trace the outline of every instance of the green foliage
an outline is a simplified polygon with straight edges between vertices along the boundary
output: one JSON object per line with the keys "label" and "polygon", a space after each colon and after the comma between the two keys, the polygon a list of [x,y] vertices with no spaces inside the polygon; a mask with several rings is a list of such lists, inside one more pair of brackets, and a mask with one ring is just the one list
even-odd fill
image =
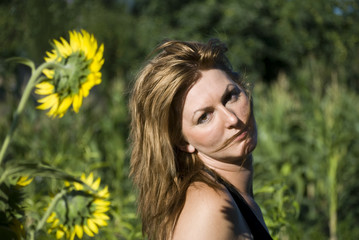
{"label": "green foliage", "polygon": [[284,183],[284,179],[276,179],[269,182],[265,183],[267,185],[258,186],[254,193],[257,201],[259,201],[261,206],[265,221],[273,239],[281,239],[286,238],[295,239],[299,238],[299,234],[296,225],[296,221],[299,214],[299,205],[295,198],[293,194],[288,188],[288,186]]}
{"label": "green foliage", "polygon": [[[270,87],[259,83],[254,95],[256,116],[259,130],[259,141],[258,148],[255,153],[257,182],[257,186],[266,186],[274,179],[278,179],[289,192],[281,197],[281,191],[275,191],[282,199],[293,199],[293,204],[300,204],[300,211],[299,218],[295,218],[293,213],[287,216],[286,221],[291,222],[297,227],[297,234],[310,239],[314,238],[319,231],[321,235],[334,236],[349,234],[341,228],[337,228],[339,222],[343,221],[355,228],[351,220],[354,216],[358,217],[356,212],[349,218],[343,213],[344,209],[355,209],[355,204],[347,199],[356,198],[353,194],[349,198],[347,190],[355,188],[356,184],[350,183],[346,179],[354,178],[359,166],[353,162],[352,157],[358,154],[355,147],[358,143],[359,132],[357,127],[359,117],[359,113],[353,110],[353,103],[359,100],[357,94],[338,81],[336,73],[332,72],[332,79],[324,81],[321,72],[321,65],[312,59],[311,68],[302,69],[300,73],[306,76],[306,82],[302,81],[307,86],[300,86],[294,81],[289,81],[285,75],[281,75],[276,84]],[[288,214],[292,212],[288,206],[281,210]],[[276,219],[272,212],[267,218]],[[325,232],[328,227],[331,232]],[[277,204],[282,201],[274,200]],[[345,195],[347,200],[341,197]],[[272,205],[271,209],[275,209]]]}

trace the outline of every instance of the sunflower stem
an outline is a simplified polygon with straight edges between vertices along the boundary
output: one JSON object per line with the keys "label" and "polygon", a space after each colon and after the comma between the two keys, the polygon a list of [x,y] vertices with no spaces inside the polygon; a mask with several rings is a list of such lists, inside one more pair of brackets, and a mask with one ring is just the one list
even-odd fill
{"label": "sunflower stem", "polygon": [[30,79],[26,86],[23,94],[21,98],[18,106],[15,112],[14,113],[13,118],[10,129],[9,130],[2,145],[0,153],[0,166],[2,165],[6,152],[11,141],[15,130],[18,124],[19,118],[19,117],[23,111],[24,108],[33,88],[37,84],[42,72],[45,68],[53,68],[64,67],[59,64],[55,62],[45,62],[32,72]]}
{"label": "sunflower stem", "polygon": [[35,233],[42,229],[48,218],[55,207],[58,201],[66,194],[66,190],[64,189],[55,195],[55,196],[52,200],[50,204],[42,218],[37,225],[35,231]]}

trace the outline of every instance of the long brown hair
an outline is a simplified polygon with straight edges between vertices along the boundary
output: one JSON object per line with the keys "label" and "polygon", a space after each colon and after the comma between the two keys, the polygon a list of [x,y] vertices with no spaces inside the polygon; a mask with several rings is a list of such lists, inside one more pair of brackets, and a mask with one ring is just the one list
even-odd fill
{"label": "long brown hair", "polygon": [[216,189],[219,185],[202,170],[206,167],[199,159],[196,153],[190,154],[182,151],[177,147],[184,144],[181,128],[184,99],[189,89],[199,79],[201,70],[220,69],[224,71],[234,80],[239,80],[238,74],[234,73],[225,54],[227,47],[218,40],[211,40],[207,43],[172,41],[166,41],[155,50],[159,53],[146,64],[136,79],[131,96],[129,105],[132,117],[130,138],[132,143],[130,174],[135,185],[138,189],[138,208],[142,221],[143,233],[153,240],[162,239],[169,239],[185,201],[186,192],[191,183],[198,181],[204,182]]}

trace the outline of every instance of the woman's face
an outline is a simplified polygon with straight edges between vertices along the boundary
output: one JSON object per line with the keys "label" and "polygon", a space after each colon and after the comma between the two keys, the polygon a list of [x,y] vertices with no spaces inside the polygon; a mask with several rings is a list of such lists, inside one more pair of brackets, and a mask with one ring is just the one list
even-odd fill
{"label": "woman's face", "polygon": [[[257,135],[254,117],[250,118],[251,111],[250,106],[250,101],[243,88],[233,81],[224,71],[216,69],[201,71],[201,76],[189,91],[185,99],[183,111],[182,130],[186,142],[186,146],[181,146],[182,150],[192,153],[197,150],[199,157],[203,160],[207,159],[234,163],[241,159],[248,154],[255,148],[257,141]],[[248,128],[247,122],[249,118],[249,123],[252,127]]]}

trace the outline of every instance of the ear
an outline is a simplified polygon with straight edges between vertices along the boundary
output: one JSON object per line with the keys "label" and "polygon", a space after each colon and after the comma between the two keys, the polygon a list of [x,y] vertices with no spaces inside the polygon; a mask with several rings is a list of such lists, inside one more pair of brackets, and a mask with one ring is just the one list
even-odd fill
{"label": "ear", "polygon": [[194,153],[196,149],[195,148],[195,147],[188,143],[187,143],[184,145],[178,146],[180,150],[181,150],[188,153]]}

